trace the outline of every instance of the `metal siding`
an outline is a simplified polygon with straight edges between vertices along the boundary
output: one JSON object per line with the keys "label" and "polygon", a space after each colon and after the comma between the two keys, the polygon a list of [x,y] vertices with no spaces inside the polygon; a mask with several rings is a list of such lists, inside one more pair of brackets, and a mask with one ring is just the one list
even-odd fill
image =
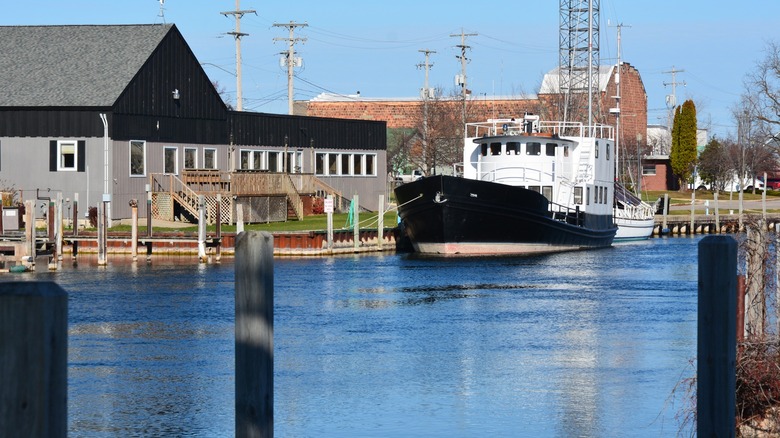
{"label": "metal siding", "polygon": [[78,109],[56,108],[49,109],[39,108],[0,108],[0,136],[7,137],[42,137],[46,136],[67,137],[91,137],[102,136],[103,130],[99,115],[102,112],[98,109]]}

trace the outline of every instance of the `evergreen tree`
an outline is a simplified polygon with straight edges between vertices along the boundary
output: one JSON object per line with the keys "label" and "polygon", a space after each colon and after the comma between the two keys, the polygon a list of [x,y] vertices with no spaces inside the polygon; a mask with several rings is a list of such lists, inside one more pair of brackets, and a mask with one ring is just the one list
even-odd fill
{"label": "evergreen tree", "polygon": [[693,172],[696,164],[697,156],[697,133],[696,110],[693,100],[686,100],[681,107],[676,108],[672,131],[672,144],[670,156],[671,165],[673,174],[677,177],[681,185],[680,190],[684,191],[687,183],[692,182]]}

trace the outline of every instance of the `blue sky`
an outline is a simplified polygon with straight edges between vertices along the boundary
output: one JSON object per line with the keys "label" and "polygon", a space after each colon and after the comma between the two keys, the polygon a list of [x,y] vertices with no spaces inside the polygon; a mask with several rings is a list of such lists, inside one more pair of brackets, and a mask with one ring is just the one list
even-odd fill
{"label": "blue sky", "polygon": [[[435,50],[429,84],[450,91],[461,66],[456,58],[458,38],[449,37],[462,31],[480,34],[469,38],[468,84],[476,98],[503,95],[535,94],[544,73],[558,66],[559,1],[551,0],[530,2],[496,0],[489,2],[396,0],[391,2],[298,0],[286,2],[279,1],[241,0],[241,9],[255,9],[258,15],[245,15],[240,29],[249,35],[242,42],[244,109],[276,113],[287,113],[286,72],[278,64],[285,45],[272,39],[288,37],[287,30],[272,25],[293,21],[309,25],[296,30],[296,36],[308,38],[296,47],[305,64],[297,73],[295,100],[309,99],[324,91],[351,95],[359,90],[364,97],[417,97],[425,74],[415,66],[424,61],[420,49]],[[638,68],[648,93],[648,123],[666,123],[665,96],[671,93],[671,75],[665,73],[673,67],[684,71],[676,79],[687,84],[677,88],[677,103],[689,98],[696,101],[700,125],[721,136],[737,131],[729,113],[742,92],[745,75],[763,58],[766,41],[780,41],[776,23],[780,13],[779,0],[746,0],[741,2],[658,0],[601,0],[601,64],[616,62],[616,23],[622,23],[622,59]],[[211,78],[235,96],[234,38],[224,34],[233,30],[234,21],[219,12],[235,9],[235,0],[166,0],[164,21],[176,24]],[[29,0],[4,4],[0,25],[108,24],[161,23],[158,0]]]}

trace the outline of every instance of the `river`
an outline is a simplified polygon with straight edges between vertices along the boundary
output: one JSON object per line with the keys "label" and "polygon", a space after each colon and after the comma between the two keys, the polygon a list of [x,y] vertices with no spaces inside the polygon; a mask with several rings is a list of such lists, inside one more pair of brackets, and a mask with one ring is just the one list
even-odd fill
{"label": "river", "polygon": [[[275,260],[275,387],[275,434],[279,437],[441,437],[508,436],[657,437],[678,434],[684,407],[684,380],[694,375],[696,346],[697,238],[679,237],[616,245],[609,249],[520,258],[428,258],[389,254]],[[69,292],[68,418],[70,436],[232,436],[234,432],[234,266],[229,259],[218,265],[198,265],[190,259],[160,258],[150,264],[110,258],[108,268],[99,268],[87,257],[73,268],[68,260],[59,272],[17,275],[14,279],[54,280]]]}

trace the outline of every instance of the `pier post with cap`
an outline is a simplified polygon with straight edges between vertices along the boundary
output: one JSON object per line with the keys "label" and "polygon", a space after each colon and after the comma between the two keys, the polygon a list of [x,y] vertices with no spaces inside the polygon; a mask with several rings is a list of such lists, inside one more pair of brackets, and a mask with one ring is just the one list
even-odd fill
{"label": "pier post with cap", "polygon": [[236,235],[235,253],[235,437],[273,437],[273,291],[274,287],[273,262],[273,236],[267,232],[249,231]]}
{"label": "pier post with cap", "polygon": [[699,243],[698,252],[698,328],[697,357],[697,429],[699,437],[722,436],[734,436],[735,427],[736,385],[736,323],[737,291],[737,243],[731,236],[707,236]]}
{"label": "pier post with cap", "polygon": [[67,433],[67,293],[54,282],[0,282],[0,436],[11,437],[65,437]]}

